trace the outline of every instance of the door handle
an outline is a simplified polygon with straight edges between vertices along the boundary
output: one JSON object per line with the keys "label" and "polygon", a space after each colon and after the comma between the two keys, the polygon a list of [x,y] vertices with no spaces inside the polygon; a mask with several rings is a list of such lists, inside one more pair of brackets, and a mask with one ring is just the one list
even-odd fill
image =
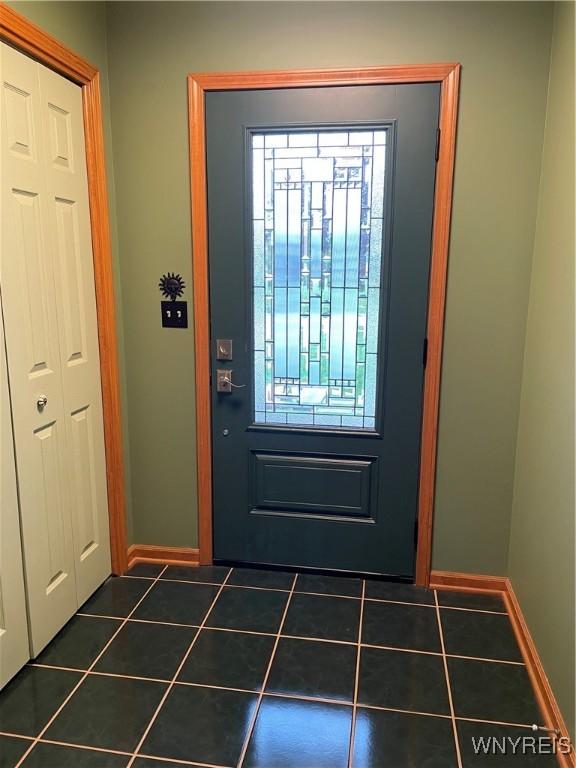
{"label": "door handle", "polygon": [[234,384],[232,380],[232,369],[218,369],[216,372],[216,388],[217,392],[231,394],[233,389],[243,388],[247,385],[244,384]]}
{"label": "door handle", "polygon": [[44,395],[40,395],[42,396],[39,396],[36,402],[37,408],[40,412],[45,408],[48,402],[48,397]]}

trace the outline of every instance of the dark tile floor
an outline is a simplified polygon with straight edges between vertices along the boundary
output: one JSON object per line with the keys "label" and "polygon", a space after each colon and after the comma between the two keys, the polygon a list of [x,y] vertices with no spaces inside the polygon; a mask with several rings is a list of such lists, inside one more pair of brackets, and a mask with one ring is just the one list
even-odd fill
{"label": "dark tile floor", "polygon": [[144,564],[135,566],[127,577],[111,579],[90,599],[34,663],[29,664],[0,694],[0,768],[163,768],[184,765],[265,768],[459,768],[557,765],[554,757],[475,755],[472,738],[532,736],[529,726],[541,719],[504,605],[498,595],[474,595],[357,579],[250,569],[164,567]]}

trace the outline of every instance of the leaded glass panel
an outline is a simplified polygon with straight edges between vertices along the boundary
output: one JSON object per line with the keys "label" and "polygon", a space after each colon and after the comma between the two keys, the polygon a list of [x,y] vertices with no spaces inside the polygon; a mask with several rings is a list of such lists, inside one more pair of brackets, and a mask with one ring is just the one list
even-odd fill
{"label": "leaded glass panel", "polygon": [[375,429],[378,340],[384,201],[386,131],[361,129],[252,134],[253,311],[255,422],[370,430]]}

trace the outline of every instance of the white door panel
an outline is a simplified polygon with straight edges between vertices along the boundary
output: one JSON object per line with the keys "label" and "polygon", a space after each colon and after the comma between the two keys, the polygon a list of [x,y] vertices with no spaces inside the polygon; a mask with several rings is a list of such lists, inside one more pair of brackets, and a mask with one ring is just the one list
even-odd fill
{"label": "white door panel", "polygon": [[0,310],[0,688],[10,680],[28,660],[30,655],[29,648],[19,518],[11,415],[2,318]]}
{"label": "white door panel", "polygon": [[[97,323],[86,168],[81,88],[14,50],[0,43],[2,72],[1,141],[2,227],[0,253],[0,277],[4,307],[8,364],[11,390],[32,649],[35,656],[110,573],[107,497]],[[37,406],[40,397],[46,397],[46,407]]]}
{"label": "white door panel", "polygon": [[[18,52],[2,44],[2,232],[0,256],[0,276],[6,334],[6,344],[13,414],[16,455],[32,644],[34,654],[38,653],[76,610],[76,595],[71,528],[67,446],[54,281],[54,252],[48,227],[49,205],[44,159],[38,65]],[[44,409],[36,404],[42,396],[48,400]]]}
{"label": "white door panel", "polygon": [[86,159],[81,88],[39,65],[41,96],[47,170],[46,176],[50,205],[51,229],[55,234],[55,273],[64,401],[68,439],[71,450],[71,470],[72,516],[78,603],[83,603],[110,573],[110,555],[106,476],[97,320],[86,164]]}

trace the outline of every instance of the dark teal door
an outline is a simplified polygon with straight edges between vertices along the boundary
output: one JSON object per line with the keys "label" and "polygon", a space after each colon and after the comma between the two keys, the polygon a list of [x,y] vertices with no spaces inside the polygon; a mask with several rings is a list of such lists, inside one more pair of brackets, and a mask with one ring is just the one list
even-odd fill
{"label": "dark teal door", "polygon": [[383,574],[410,580],[414,572],[425,342],[439,100],[438,84],[393,85],[212,92],[206,95],[207,158],[212,366],[214,556],[216,560]]}

